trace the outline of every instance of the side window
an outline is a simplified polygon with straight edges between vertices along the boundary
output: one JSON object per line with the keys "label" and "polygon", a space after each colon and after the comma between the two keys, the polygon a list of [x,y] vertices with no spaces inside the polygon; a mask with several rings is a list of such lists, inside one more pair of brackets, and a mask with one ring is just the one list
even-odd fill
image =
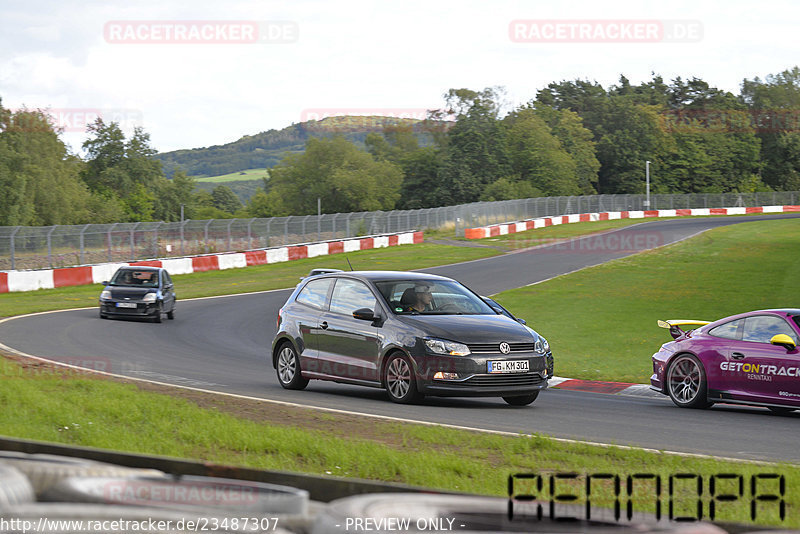
{"label": "side window", "polygon": [[360,281],[342,278],[337,280],[331,300],[330,311],[332,312],[345,314],[349,316],[357,309],[368,308],[375,311],[377,307],[377,302],[374,296],[368,287]]}
{"label": "side window", "polygon": [[165,285],[173,285],[173,282],[170,276],[167,271],[163,271]]}
{"label": "side window", "polygon": [[328,278],[329,279],[314,280],[306,284],[305,286],[296,297],[296,302],[321,310],[325,310],[326,300],[330,287],[334,279]]}
{"label": "side window", "polygon": [[709,330],[708,334],[717,337],[728,339],[736,340],[740,339],[740,330],[744,323],[744,319],[737,320],[728,322]]}
{"label": "side window", "polygon": [[778,334],[784,334],[789,336],[798,344],[798,339],[796,334],[788,323],[780,317],[761,315],[763,316],[753,316],[746,319],[742,340],[746,341],[762,343],[769,343],[771,338]]}

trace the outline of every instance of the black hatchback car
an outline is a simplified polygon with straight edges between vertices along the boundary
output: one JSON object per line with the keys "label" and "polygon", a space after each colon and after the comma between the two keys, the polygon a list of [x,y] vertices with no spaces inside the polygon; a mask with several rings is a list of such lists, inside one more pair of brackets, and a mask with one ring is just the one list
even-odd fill
{"label": "black hatchback car", "polygon": [[419,273],[365,271],[332,273],[311,277],[300,283],[279,312],[276,335],[272,344],[271,361],[281,385],[288,389],[303,389],[311,379],[385,388],[391,400],[400,403],[412,403],[426,396],[500,396],[510,405],[523,406],[534,402],[552,374],[552,355],[547,341],[533,330],[494,310],[478,295],[456,281],[445,277]]}
{"label": "black hatchback car", "polygon": [[136,266],[120,267],[115,273],[110,281],[101,282],[105,285],[99,297],[99,316],[104,319],[110,316],[140,317],[149,319],[155,322],[161,322],[162,314],[166,314],[169,319],[174,319],[176,304],[176,296],[172,279],[166,269],[158,267]]}

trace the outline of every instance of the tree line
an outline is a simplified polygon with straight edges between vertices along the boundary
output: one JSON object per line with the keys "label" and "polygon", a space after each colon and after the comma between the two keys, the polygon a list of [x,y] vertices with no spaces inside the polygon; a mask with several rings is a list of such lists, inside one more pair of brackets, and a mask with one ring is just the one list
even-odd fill
{"label": "tree line", "polygon": [[667,82],[657,75],[636,86],[623,76],[609,88],[588,80],[552,82],[528,102],[508,111],[502,88],[450,89],[444,96],[444,106],[420,123],[390,122],[358,139],[329,130],[307,137],[304,151],[288,153],[270,171],[270,177],[246,205],[225,185],[198,191],[192,178],[179,169],[168,179],[146,132],[139,128],[127,139],[117,124],[97,121],[89,127],[83,158],[70,153],[44,111],[0,109],[0,225],[38,225],[179,220],[182,206],[185,218],[266,217],[316,213],[318,197],[325,213],[424,208],[472,202],[543,196],[643,193],[645,161],[651,161],[651,193],[747,192],[800,189],[800,69],[796,67],[772,76],[743,80],[738,95],[713,87],[700,78]]}

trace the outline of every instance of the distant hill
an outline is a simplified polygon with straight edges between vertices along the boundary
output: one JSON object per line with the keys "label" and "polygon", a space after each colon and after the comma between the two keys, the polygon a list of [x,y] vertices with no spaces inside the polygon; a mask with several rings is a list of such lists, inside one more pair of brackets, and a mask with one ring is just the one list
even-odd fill
{"label": "distant hill", "polygon": [[300,153],[304,151],[306,141],[311,137],[324,137],[338,134],[361,146],[369,132],[381,132],[384,126],[398,124],[413,124],[421,145],[427,145],[431,142],[429,134],[422,131],[420,120],[391,117],[369,116],[340,116],[294,124],[281,130],[271,130],[253,135],[249,135],[231,143],[203,148],[185,149],[157,154],[155,158],[160,160],[168,177],[171,177],[175,170],[183,169],[191,176],[217,176],[252,169],[260,169],[274,167],[287,153]]}

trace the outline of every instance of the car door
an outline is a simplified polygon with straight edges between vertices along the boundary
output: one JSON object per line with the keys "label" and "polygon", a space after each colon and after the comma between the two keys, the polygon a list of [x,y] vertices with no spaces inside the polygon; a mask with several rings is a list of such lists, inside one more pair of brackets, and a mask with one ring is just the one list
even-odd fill
{"label": "car door", "polygon": [[778,334],[786,334],[797,343],[798,335],[794,328],[783,318],[775,315],[756,315],[745,318],[741,339],[730,344],[730,358],[728,362],[729,373],[735,377],[739,385],[742,398],[756,402],[785,402],[787,392],[791,394],[800,394],[798,383],[798,368],[800,368],[800,354],[797,349],[788,350],[783,346],[770,344],[771,337]]}
{"label": "car door", "polygon": [[173,310],[175,300],[174,285],[167,271],[161,271],[161,287],[163,307],[161,308],[166,312]]}
{"label": "car door", "polygon": [[377,366],[379,351],[378,327],[371,321],[353,318],[353,312],[360,309],[367,308],[376,312],[380,310],[377,299],[367,284],[355,279],[339,278],[334,286],[330,302],[329,310],[320,316],[320,323],[318,352],[319,368],[323,373],[355,382],[375,382],[379,380]]}
{"label": "car door", "polygon": [[310,280],[299,292],[286,315],[287,319],[296,322],[293,326],[287,329],[298,333],[300,338],[297,346],[301,367],[305,371],[312,374],[319,373],[318,359],[318,344],[320,317],[327,308],[330,291],[334,281],[333,277]]}

